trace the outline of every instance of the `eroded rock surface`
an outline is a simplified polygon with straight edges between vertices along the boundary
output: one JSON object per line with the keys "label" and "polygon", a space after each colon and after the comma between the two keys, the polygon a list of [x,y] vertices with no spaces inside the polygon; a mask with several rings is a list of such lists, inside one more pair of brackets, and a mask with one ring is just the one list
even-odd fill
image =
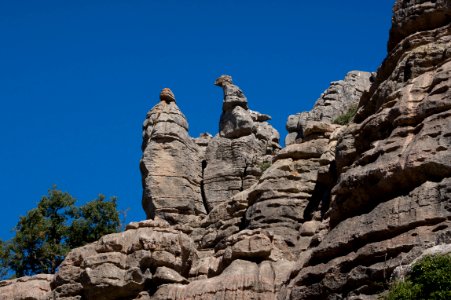
{"label": "eroded rock surface", "polygon": [[286,127],[288,134],[285,139],[285,144],[288,145],[302,141],[305,137],[305,128],[309,122],[332,123],[337,117],[346,113],[351,108],[357,105],[363,93],[368,90],[371,84],[371,78],[375,75],[371,73],[360,71],[350,71],[343,80],[331,82],[330,86],[320,97],[316,102],[312,110],[307,112],[303,112],[293,115],[289,115]]}
{"label": "eroded rock surface", "polygon": [[172,282],[188,282],[184,278],[188,276],[191,266],[197,259],[197,251],[193,241],[186,234],[174,229],[165,221],[157,218],[156,220],[149,220],[137,223],[132,223],[125,232],[107,235],[103,237],[97,242],[72,250],[60,267],[52,283],[53,295],[56,299],[75,299],[80,296],[85,299],[132,299],[137,296],[143,291],[160,284]]}
{"label": "eroded rock surface", "polygon": [[379,69],[370,90],[361,97],[358,111],[353,124],[337,132],[338,141],[336,154],[337,182],[331,190],[330,207],[324,217],[330,229],[319,245],[308,250],[293,273],[295,277],[287,287],[287,299],[309,299],[366,298],[375,299],[384,289],[394,269],[400,265],[409,264],[427,248],[450,242],[451,194],[451,152],[449,148],[451,144],[450,44],[451,40],[449,19],[449,1],[396,1],[388,55]]}
{"label": "eroded rock surface", "polygon": [[[269,116],[251,110],[242,90],[225,74],[215,81],[224,91],[223,107],[218,135],[204,134],[195,139],[189,137],[186,119],[177,107],[173,93],[166,88],[161,92],[160,101],[148,114],[144,126],[142,170],[144,195],[143,205],[150,220],[128,224],[126,232],[104,236],[99,241],[71,251],[52,281],[51,299],[316,299],[376,299],[385,290],[390,279],[401,274],[419,257],[435,249],[449,250],[451,242],[451,53],[450,1],[426,1],[398,0],[395,5],[388,55],[376,74],[354,71],[349,73],[343,81],[333,82],[316,103],[312,111],[289,116],[287,146],[279,150],[277,131],[268,124]],[[345,126],[332,124],[332,120],[358,102],[358,110],[353,122]],[[0,285],[0,290],[17,291],[20,280]]]}
{"label": "eroded rock surface", "polygon": [[171,90],[166,88],[160,93],[160,102],[149,111],[143,125],[143,155],[140,166],[143,179],[143,206],[148,218],[160,217],[168,221],[172,224],[190,224],[195,225],[206,212],[203,202],[201,192],[202,171],[201,160],[202,150],[191,138],[188,134],[188,124],[185,117],[176,105],[175,98]]}
{"label": "eroded rock surface", "polygon": [[216,80],[215,84],[222,88],[224,95],[222,113],[220,120],[219,133],[208,144],[205,155],[204,188],[208,212],[216,206],[227,201],[234,195],[248,188],[255,183],[262,173],[261,164],[271,160],[271,156],[279,149],[279,133],[267,122],[271,117],[248,109],[247,99],[239,87],[233,84],[231,76],[223,75]]}
{"label": "eroded rock surface", "polygon": [[29,277],[27,276],[16,279],[0,281],[0,300],[45,300],[49,299],[51,291],[50,284],[54,276],[50,274],[40,274],[33,276]]}

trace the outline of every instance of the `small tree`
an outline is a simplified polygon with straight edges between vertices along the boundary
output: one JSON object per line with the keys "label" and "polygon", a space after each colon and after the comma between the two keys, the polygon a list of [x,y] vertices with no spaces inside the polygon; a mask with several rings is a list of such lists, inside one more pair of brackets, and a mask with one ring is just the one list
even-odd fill
{"label": "small tree", "polygon": [[54,273],[70,249],[81,246],[99,239],[102,235],[117,232],[119,225],[119,214],[116,207],[116,198],[106,201],[103,195],[92,201],[80,207],[75,206],[75,200],[72,196],[53,187],[41,200],[36,208],[29,211],[25,216],[21,217],[15,228],[15,236],[9,241],[0,243],[0,273],[3,277],[11,271],[15,272],[16,277],[41,273]]}
{"label": "small tree", "polygon": [[74,220],[69,228],[68,237],[68,243],[71,248],[74,248],[97,240],[102,236],[109,233],[118,232],[120,222],[119,218],[119,214],[116,208],[117,204],[117,199],[113,196],[109,201],[105,201],[105,195],[99,195],[97,199],[87,203],[79,208],[76,208],[73,212]]}
{"label": "small tree", "polygon": [[6,243],[1,240],[0,241],[0,278],[2,278],[6,277],[9,271],[8,267],[9,263],[9,256],[7,243]]}
{"label": "small tree", "polygon": [[396,283],[391,287],[389,292],[385,299],[390,300],[405,300],[428,299],[442,300],[451,299],[451,255],[442,255],[426,256],[413,265],[412,270],[405,280]]}

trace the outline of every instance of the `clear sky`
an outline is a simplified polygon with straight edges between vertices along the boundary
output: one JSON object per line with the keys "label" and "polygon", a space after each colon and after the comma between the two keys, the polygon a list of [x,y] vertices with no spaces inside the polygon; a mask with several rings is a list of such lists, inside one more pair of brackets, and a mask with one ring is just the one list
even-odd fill
{"label": "clear sky", "polygon": [[128,209],[127,222],[145,219],[141,204],[141,180],[138,166],[141,153],[141,126],[147,111],[157,103],[160,90],[165,87],[171,88],[190,125],[190,135],[195,136],[202,132],[217,133],[223,91],[213,85],[215,78],[222,74],[230,74],[248,97],[249,108],[272,115],[272,123],[284,139],[286,118],[290,114],[311,109],[315,101],[331,81],[342,79],[349,70],[375,71],[385,57],[393,0],[364,1],[236,0],[223,1],[207,0],[178,1],[170,0],[138,1],[124,0],[54,1],[0,0],[0,95],[1,107],[0,130],[0,155],[1,239],[9,238],[18,218],[32,208],[53,184],[73,195],[80,204],[93,199],[100,193],[118,197],[119,209]]}

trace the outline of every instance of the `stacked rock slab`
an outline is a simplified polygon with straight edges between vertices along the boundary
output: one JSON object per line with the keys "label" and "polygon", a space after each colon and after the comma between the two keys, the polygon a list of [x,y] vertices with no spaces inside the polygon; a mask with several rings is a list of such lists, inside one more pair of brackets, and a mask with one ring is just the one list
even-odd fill
{"label": "stacked rock slab", "polygon": [[50,274],[39,274],[34,276],[29,277],[27,276],[16,279],[0,281],[0,300],[48,300],[51,292],[50,284],[54,276]]}
{"label": "stacked rock slab", "polygon": [[326,215],[330,229],[318,246],[308,250],[308,258],[300,261],[297,269],[292,273],[296,276],[287,287],[287,299],[375,299],[384,289],[395,267],[408,264],[427,248],[451,242],[451,72],[451,6],[449,1],[420,1],[398,0],[395,5],[388,55],[379,70],[370,91],[362,96],[355,119],[357,123],[348,127],[339,134],[336,157],[339,178],[332,191],[330,208]]}
{"label": "stacked rock slab", "polygon": [[216,80],[215,84],[223,88],[224,96],[218,134],[210,141],[206,149],[203,187],[205,192],[207,207],[209,211],[219,204],[229,200],[232,196],[254,184],[262,173],[260,165],[278,150],[279,133],[266,122],[271,117],[248,109],[248,102],[240,88],[232,83],[232,76],[224,75]]}
{"label": "stacked rock slab", "polygon": [[188,124],[185,117],[176,105],[175,98],[170,89],[164,88],[160,95],[160,102],[149,111],[143,125],[143,155],[140,163],[143,182],[143,195],[142,204],[148,218],[160,217],[168,221],[172,224],[197,224],[202,216],[206,213],[201,194],[202,167],[200,158],[201,152],[198,145],[188,136]]}
{"label": "stacked rock slab", "polygon": [[104,236],[98,241],[76,249],[72,250],[61,265],[52,283],[52,299],[72,300],[77,299],[94,299],[98,300],[119,299],[134,299],[143,291],[147,291],[162,284],[173,283],[186,283],[192,264],[197,260],[197,251],[193,242],[188,236],[179,231],[174,229],[165,221],[157,218],[156,220],[147,220],[142,222],[129,224],[125,232],[112,234]]}
{"label": "stacked rock slab", "polygon": [[320,97],[316,102],[312,110],[289,116],[286,126],[288,133],[285,139],[285,144],[288,145],[304,140],[304,128],[307,122],[311,121],[331,123],[339,116],[345,114],[351,108],[356,107],[363,93],[368,90],[371,84],[370,79],[375,75],[371,73],[360,71],[352,71],[347,74],[343,80],[331,82],[329,87]]}
{"label": "stacked rock slab", "polygon": [[[53,278],[51,292],[47,293],[50,275],[0,282],[0,296],[6,291],[9,299],[133,299],[137,300],[182,299],[376,299],[386,288],[392,274],[399,276],[417,258],[427,253],[448,253],[451,245],[451,70],[451,33],[449,0],[426,1],[398,0],[395,5],[388,56],[380,68],[369,91],[363,93],[354,123],[344,126],[334,125],[330,122],[344,110],[329,111],[330,105],[316,105],[311,119],[299,120],[302,136],[277,153],[276,133],[266,124],[267,116],[249,110],[244,96],[227,75],[217,80],[225,94],[219,134],[214,137],[205,135],[193,140],[187,134],[187,123],[175,104],[175,98],[169,90],[162,91],[161,101],[148,115],[145,125],[142,164],[144,192],[143,204],[150,220],[129,224],[125,232],[108,235],[95,242],[71,251]],[[340,93],[334,101],[346,102],[352,93]],[[21,287],[32,290],[43,288],[42,293],[22,293]],[[187,224],[202,232],[185,234]],[[359,94],[367,89],[354,80]],[[203,211],[202,194],[207,207],[209,212]],[[181,194],[186,194],[191,200],[181,199]]]}

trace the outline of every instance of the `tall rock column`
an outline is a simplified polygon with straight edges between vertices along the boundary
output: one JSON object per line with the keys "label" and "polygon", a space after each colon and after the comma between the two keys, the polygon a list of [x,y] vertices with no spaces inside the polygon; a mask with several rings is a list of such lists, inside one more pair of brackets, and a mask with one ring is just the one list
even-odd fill
{"label": "tall rock column", "polygon": [[239,87],[233,84],[231,76],[223,75],[216,80],[215,85],[223,88],[224,96],[219,128],[219,132],[208,144],[203,165],[205,167],[203,184],[208,211],[212,209],[217,205],[226,201],[239,192],[248,188],[258,180],[262,173],[261,164],[266,161],[270,161],[272,156],[278,148],[279,134],[267,121],[271,118],[267,115],[249,110],[247,99]]}
{"label": "tall rock column", "polygon": [[160,95],[160,102],[149,111],[143,125],[143,154],[140,164],[143,182],[143,195],[142,204],[148,218],[160,217],[173,224],[177,223],[195,225],[205,213],[200,189],[202,170],[199,155],[199,148],[188,135],[188,124],[185,117],[176,104],[175,97],[170,89],[164,88]]}

